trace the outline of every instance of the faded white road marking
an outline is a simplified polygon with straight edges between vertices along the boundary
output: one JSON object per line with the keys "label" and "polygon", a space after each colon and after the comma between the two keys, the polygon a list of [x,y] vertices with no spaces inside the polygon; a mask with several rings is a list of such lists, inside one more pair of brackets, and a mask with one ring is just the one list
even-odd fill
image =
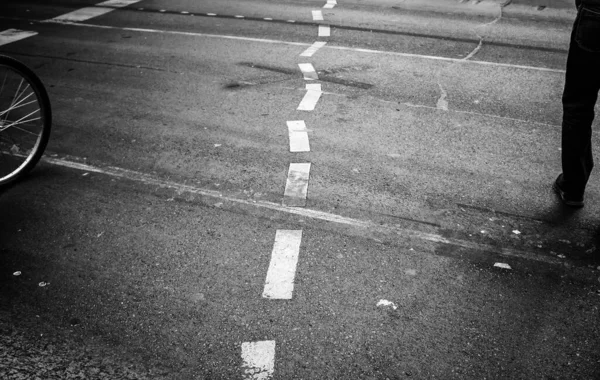
{"label": "faded white road marking", "polygon": [[309,152],[310,150],[309,140],[307,131],[306,126],[304,121],[300,120],[301,121],[287,121],[288,130],[289,134],[289,138],[290,152]]}
{"label": "faded white road marking", "polygon": [[64,159],[48,157],[44,156],[41,160],[46,163],[72,169],[101,174],[121,179],[139,182],[149,186],[172,189],[178,194],[189,193],[213,198],[221,202],[229,202],[240,205],[264,209],[337,224],[359,229],[363,229],[382,234],[387,234],[409,240],[414,239],[439,244],[446,244],[491,254],[497,254],[507,257],[512,257],[555,265],[566,266],[565,261],[531,252],[514,249],[492,246],[464,240],[450,238],[434,233],[429,233],[401,227],[394,225],[384,225],[368,220],[361,220],[312,209],[290,207],[277,203],[253,199],[251,200],[226,195],[222,192],[200,188],[154,177],[148,174],[116,167],[106,167],[102,168]]}
{"label": "faded white road marking", "polygon": [[142,0],[108,0],[97,4],[95,5],[100,6],[121,7],[125,7],[127,6],[138,2]]}
{"label": "faded white road marking", "polygon": [[276,341],[258,341],[256,342],[246,342],[241,344],[241,355],[243,363],[242,366],[244,380],[266,380],[272,378],[274,371],[275,349],[276,345]]}
{"label": "faded white road marking", "polygon": [[321,10],[313,10],[312,12],[312,16],[314,21],[323,21],[323,15]]}
{"label": "faded white road marking", "polygon": [[319,25],[318,30],[318,36],[321,37],[329,37],[330,35],[330,26],[326,25]]}
{"label": "faded white road marking", "polygon": [[17,41],[30,37],[37,35],[38,33],[34,31],[26,31],[15,29],[8,29],[0,32],[0,46]]}
{"label": "faded white road marking", "polygon": [[98,3],[96,7],[87,7],[55,17],[45,21],[52,22],[78,22],[85,21],[92,18],[100,16],[115,10],[115,8],[123,7],[141,1],[139,0],[109,0],[104,2]]}
{"label": "faded white road marking", "polygon": [[87,20],[114,11],[114,8],[103,7],[89,7],[85,8],[82,8],[75,11],[58,16],[46,21],[50,22],[79,22]]}
{"label": "faded white road marking", "polygon": [[318,80],[318,76],[316,71],[315,69],[311,63],[300,63],[298,65],[302,73],[305,80]]}
{"label": "faded white road marking", "polygon": [[292,299],[294,285],[294,281],[302,237],[302,230],[277,230],[269,267],[266,278],[264,290],[262,295],[264,298],[277,299]]}
{"label": "faded white road marking", "polygon": [[311,163],[290,163],[282,205],[290,207],[302,207],[306,205],[308,187]]}
{"label": "faded white road marking", "polygon": [[327,0],[327,2],[323,7],[323,8],[330,9],[334,8],[335,4],[336,6],[337,4],[336,0]]}
{"label": "faded white road marking", "polygon": [[322,94],[320,84],[307,84],[307,91],[301,102],[296,110],[310,111],[314,110]]}
{"label": "faded white road marking", "polygon": [[496,263],[495,262],[494,267],[497,267],[505,269],[512,269],[510,265],[505,263]]}
{"label": "faded white road marking", "polygon": [[302,53],[301,52],[300,56],[305,57],[310,57],[320,49],[326,45],[326,42],[318,41],[316,42],[315,42],[307,49]]}
{"label": "faded white road marking", "polygon": [[[510,64],[486,61],[470,60],[466,60],[454,58],[397,52],[339,46],[328,45],[324,48],[371,54],[381,54],[394,56],[451,62],[458,62],[464,64],[473,64],[489,66],[504,67],[514,69],[519,69],[558,73],[564,75],[565,69],[553,69],[549,68]],[[218,38],[261,43],[280,44],[295,46],[302,46],[307,47],[313,45],[308,43],[246,37],[189,32],[141,28],[123,27],[89,24],[71,23],[67,25],[94,28],[131,31],[143,33],[152,33],[180,35],[195,37]],[[36,20],[29,20],[32,22],[41,22]]]}

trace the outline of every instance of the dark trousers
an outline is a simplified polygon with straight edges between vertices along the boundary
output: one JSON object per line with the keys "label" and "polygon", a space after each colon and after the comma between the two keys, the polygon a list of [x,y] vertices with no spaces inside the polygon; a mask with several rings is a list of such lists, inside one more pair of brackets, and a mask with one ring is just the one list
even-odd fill
{"label": "dark trousers", "polygon": [[583,195],[591,172],[594,165],[593,161],[591,140],[592,132],[592,123],[594,119],[594,109],[600,87],[600,12],[591,11],[585,8],[580,8],[577,18],[573,27],[567,61],[565,84],[563,96],[562,149],[563,188],[567,193],[577,197]]}

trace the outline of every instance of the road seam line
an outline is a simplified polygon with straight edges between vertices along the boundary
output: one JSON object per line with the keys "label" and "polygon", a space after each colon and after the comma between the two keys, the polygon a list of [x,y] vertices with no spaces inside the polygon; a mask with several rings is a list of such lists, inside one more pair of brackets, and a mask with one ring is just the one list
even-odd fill
{"label": "road seam line", "polygon": [[361,220],[312,209],[285,206],[279,203],[257,200],[248,200],[225,195],[221,192],[178,183],[157,178],[140,172],[111,166],[103,168],[64,159],[44,156],[41,161],[54,165],[76,170],[92,172],[118,178],[142,183],[146,185],[172,189],[179,194],[188,193],[209,197],[242,205],[256,207],[289,214],[361,229],[371,230],[412,239],[422,240],[428,242],[446,244],[459,247],[478,250],[483,253],[498,254],[507,257],[513,257],[556,265],[566,265],[564,261],[530,252],[493,246],[462,240],[444,237],[435,233],[431,233],[395,226],[381,225],[368,220]]}

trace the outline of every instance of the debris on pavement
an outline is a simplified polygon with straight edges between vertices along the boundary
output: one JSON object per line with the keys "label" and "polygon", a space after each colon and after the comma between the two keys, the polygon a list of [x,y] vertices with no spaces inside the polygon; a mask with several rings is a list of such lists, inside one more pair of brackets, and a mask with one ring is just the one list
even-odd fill
{"label": "debris on pavement", "polygon": [[387,300],[381,299],[377,304],[377,306],[383,306],[385,307],[390,306],[395,310],[397,309],[397,305],[396,305],[392,302]]}

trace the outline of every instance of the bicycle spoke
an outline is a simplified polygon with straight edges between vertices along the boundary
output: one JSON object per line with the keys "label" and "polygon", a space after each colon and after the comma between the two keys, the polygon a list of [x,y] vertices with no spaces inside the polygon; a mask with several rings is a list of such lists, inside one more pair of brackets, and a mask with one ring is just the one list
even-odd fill
{"label": "bicycle spoke", "polygon": [[20,102],[15,104],[15,105],[8,109],[2,112],[0,112],[0,116],[2,116],[7,113],[16,109],[24,107],[31,104],[37,103],[37,99],[36,101],[35,99],[30,102],[23,104],[19,104],[22,102],[28,99],[31,95],[35,95],[33,92],[25,98],[23,98]]}

